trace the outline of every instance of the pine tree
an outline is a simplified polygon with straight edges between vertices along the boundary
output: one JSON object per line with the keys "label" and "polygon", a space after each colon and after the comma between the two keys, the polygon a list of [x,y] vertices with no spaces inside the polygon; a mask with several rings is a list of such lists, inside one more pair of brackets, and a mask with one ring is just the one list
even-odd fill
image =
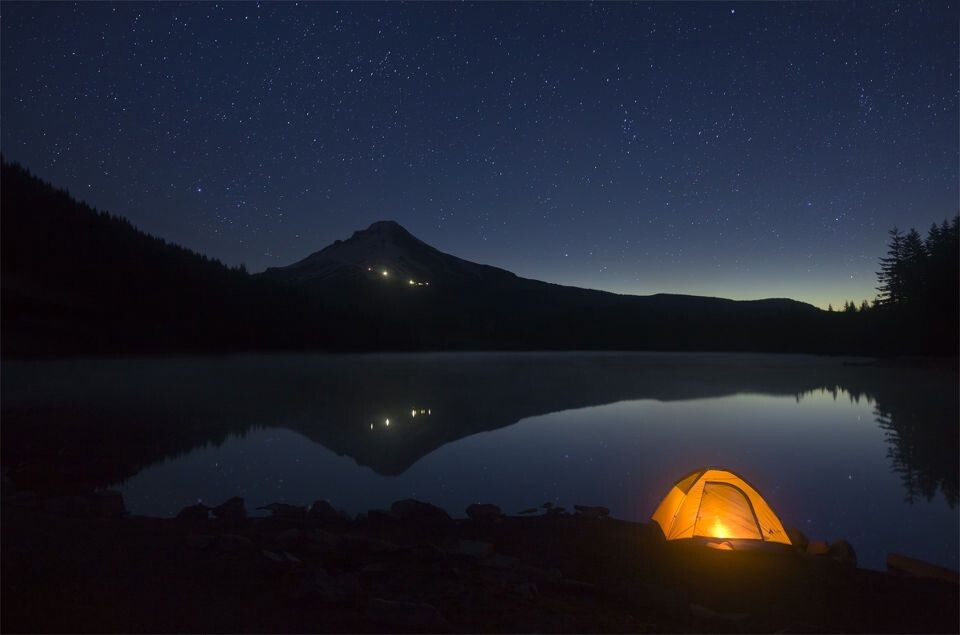
{"label": "pine tree", "polygon": [[870,305],[868,301],[869,300],[864,299],[861,304],[860,307],[860,313],[864,313],[870,310]]}
{"label": "pine tree", "polygon": [[887,256],[880,259],[880,270],[877,274],[879,283],[878,289],[878,300],[880,304],[895,305],[903,302],[903,247],[904,237],[898,228],[895,227],[889,231],[889,244]]}
{"label": "pine tree", "polygon": [[927,251],[920,234],[912,227],[903,240],[902,247],[902,269],[903,301],[909,304],[918,305],[926,300],[926,285],[928,276],[927,265]]}
{"label": "pine tree", "polygon": [[926,240],[925,246],[928,254],[932,254],[939,253],[946,235],[937,224],[933,223],[928,232],[928,236]]}
{"label": "pine tree", "polygon": [[945,220],[939,227],[931,227],[925,244],[926,252],[926,265],[924,275],[924,305],[926,310],[942,314],[956,314],[958,309],[958,287],[960,287],[960,272],[958,247],[960,240],[957,223],[957,217],[954,217],[952,224]]}

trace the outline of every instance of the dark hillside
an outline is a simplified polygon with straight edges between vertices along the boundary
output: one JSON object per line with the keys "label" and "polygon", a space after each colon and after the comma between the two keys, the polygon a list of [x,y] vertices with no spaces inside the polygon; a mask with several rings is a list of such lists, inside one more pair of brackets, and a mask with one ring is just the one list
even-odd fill
{"label": "dark hillside", "polygon": [[380,221],[293,264],[254,275],[144,233],[124,219],[97,210],[29,174],[19,165],[2,163],[1,283],[4,356],[316,350],[640,350],[797,352],[839,354],[957,354],[956,271],[957,221],[933,229],[927,243],[909,251],[896,248],[884,262],[884,300],[878,307],[830,312],[786,298],[745,301],[669,294],[631,296],[530,280],[496,267],[470,262],[431,247],[393,221]]}
{"label": "dark hillside", "polygon": [[810,305],[787,299],[738,301],[716,298],[665,294],[634,296],[560,285],[519,277],[509,271],[468,261],[440,251],[419,240],[394,221],[380,221],[287,267],[269,269],[260,275],[298,288],[318,303],[380,316],[397,327],[397,347],[456,349],[600,349],[819,351],[830,350],[816,332],[824,324],[822,312]]}
{"label": "dark hillside", "polygon": [[7,355],[147,352],[230,351],[260,348],[317,347],[331,343],[323,332],[307,328],[311,309],[297,291],[253,277],[243,271],[144,233],[124,219],[96,210],[35,177],[19,165],[2,163],[2,229],[0,233],[0,260],[2,267],[3,354]]}

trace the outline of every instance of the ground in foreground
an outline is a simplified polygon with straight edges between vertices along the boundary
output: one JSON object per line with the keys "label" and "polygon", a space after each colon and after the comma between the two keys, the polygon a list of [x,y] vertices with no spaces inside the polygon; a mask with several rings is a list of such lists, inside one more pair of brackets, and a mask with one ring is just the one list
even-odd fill
{"label": "ground in foreground", "polygon": [[781,552],[721,551],[665,541],[653,526],[601,517],[595,513],[501,516],[495,508],[477,508],[472,519],[453,519],[423,503],[407,502],[351,519],[321,504],[310,511],[279,505],[271,517],[248,518],[240,505],[224,508],[216,519],[200,507],[176,520],[124,516],[109,504],[99,509],[77,503],[47,504],[20,496],[4,501],[2,531],[2,628],[4,632],[893,632],[958,632],[958,587],[954,584],[864,570],[824,557],[811,557],[789,549]]}

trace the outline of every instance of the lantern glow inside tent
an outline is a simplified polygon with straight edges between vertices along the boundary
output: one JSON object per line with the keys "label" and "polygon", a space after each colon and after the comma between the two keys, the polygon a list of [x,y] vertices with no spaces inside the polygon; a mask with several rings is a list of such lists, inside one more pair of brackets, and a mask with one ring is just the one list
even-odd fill
{"label": "lantern glow inside tent", "polygon": [[727,470],[715,468],[704,468],[689,474],[675,484],[657,508],[652,517],[660,526],[667,540],[702,537],[723,540],[753,540],[791,545],[790,540],[781,522],[761,495],[741,477]]}

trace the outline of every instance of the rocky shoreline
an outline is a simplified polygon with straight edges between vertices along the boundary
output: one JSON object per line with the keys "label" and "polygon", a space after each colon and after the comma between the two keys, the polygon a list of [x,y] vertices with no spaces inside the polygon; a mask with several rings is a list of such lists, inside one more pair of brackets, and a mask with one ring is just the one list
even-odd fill
{"label": "rocky shoreline", "polygon": [[682,541],[666,542],[655,526],[613,519],[602,507],[579,506],[571,512],[547,505],[510,517],[493,504],[470,505],[464,518],[452,518],[442,509],[410,499],[353,518],[321,500],[308,508],[276,503],[265,507],[268,516],[249,516],[242,499],[234,498],[217,507],[191,506],[172,519],[129,516],[117,491],[49,499],[11,490],[5,481],[2,516],[2,630],[10,632],[958,632],[958,586],[950,581],[857,569],[851,546],[834,544],[756,551],[720,551]]}

